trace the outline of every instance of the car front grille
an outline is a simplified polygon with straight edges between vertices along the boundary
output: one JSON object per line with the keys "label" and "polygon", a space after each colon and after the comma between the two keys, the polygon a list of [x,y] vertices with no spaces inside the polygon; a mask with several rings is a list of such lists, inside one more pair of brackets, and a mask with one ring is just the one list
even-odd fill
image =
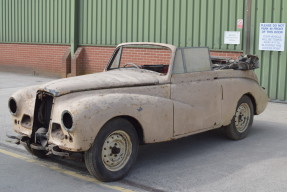
{"label": "car front grille", "polygon": [[48,130],[50,122],[51,113],[53,104],[54,97],[48,93],[46,92],[38,91],[36,99],[34,113],[33,130],[33,134],[40,128],[44,128]]}

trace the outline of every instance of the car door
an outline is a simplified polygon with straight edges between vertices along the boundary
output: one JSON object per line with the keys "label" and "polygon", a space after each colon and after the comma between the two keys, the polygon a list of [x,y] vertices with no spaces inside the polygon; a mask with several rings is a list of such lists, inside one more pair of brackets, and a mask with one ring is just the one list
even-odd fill
{"label": "car door", "polygon": [[171,98],[174,104],[174,136],[177,136],[214,128],[219,126],[221,121],[221,102],[222,92],[221,87],[217,78],[217,74],[211,70],[210,63],[209,52],[208,48],[185,48],[183,49],[178,49],[176,53],[172,76],[171,79]]}

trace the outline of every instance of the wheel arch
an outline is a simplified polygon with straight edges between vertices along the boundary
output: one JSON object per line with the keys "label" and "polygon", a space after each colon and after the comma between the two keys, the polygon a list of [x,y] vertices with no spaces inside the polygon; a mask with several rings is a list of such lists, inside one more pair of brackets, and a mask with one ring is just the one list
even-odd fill
{"label": "wheel arch", "polygon": [[243,95],[244,97],[244,95],[250,98],[253,105],[254,113],[254,115],[257,115],[257,106],[255,98],[251,93],[247,93]]}
{"label": "wheel arch", "polygon": [[131,116],[125,115],[120,115],[122,116],[117,116],[110,119],[106,122],[106,123],[113,120],[117,118],[121,118],[129,121],[134,127],[137,132],[139,141],[139,144],[144,144],[144,135],[142,126],[137,119]]}

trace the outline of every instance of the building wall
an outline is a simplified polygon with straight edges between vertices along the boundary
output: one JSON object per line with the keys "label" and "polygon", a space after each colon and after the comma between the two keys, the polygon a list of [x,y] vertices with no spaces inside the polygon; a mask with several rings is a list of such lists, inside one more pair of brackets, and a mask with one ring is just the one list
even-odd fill
{"label": "building wall", "polygon": [[[4,66],[7,68],[14,69],[19,71],[24,70],[31,73],[52,75],[53,76],[62,76],[64,64],[63,61],[67,52],[69,51],[69,46],[55,45],[24,44],[0,44],[0,66]],[[79,54],[78,73],[81,75],[91,73],[99,72],[103,71],[114,51],[115,47],[99,46],[81,46],[82,50],[80,56]],[[158,53],[147,51],[144,52],[139,50],[135,50],[143,54],[138,54],[142,57],[150,57],[150,55],[158,54],[162,56],[159,64],[163,64],[161,62],[163,58],[166,62],[170,59],[169,54],[166,50],[162,50]],[[213,56],[218,56],[231,58],[236,59],[243,52],[234,52],[212,51],[211,54]],[[129,54],[133,55],[134,49]],[[71,60],[66,64],[71,65]],[[67,71],[71,71],[71,69],[67,69]],[[125,63],[129,62],[128,59]],[[146,64],[144,63],[138,63],[141,64]]]}
{"label": "building wall", "polygon": [[[82,49],[79,60],[79,74],[84,74],[91,73],[100,72],[104,70],[115,49],[115,47],[96,46],[81,46]],[[148,64],[148,62],[155,64],[168,64],[170,59],[170,51],[166,50],[159,50],[151,49],[153,50],[141,49],[134,48],[132,49],[131,49],[127,52],[123,53],[123,58],[125,58],[123,62],[124,63],[130,63],[131,61],[135,62],[136,57],[137,57],[141,58],[136,62],[136,64],[141,65]],[[148,59],[152,58],[156,58],[157,56],[157,60],[151,61]],[[146,62],[143,62],[144,59],[146,59]],[[164,61],[164,63],[161,62]]]}
{"label": "building wall", "polygon": [[90,73],[99,72],[103,71],[105,67],[108,62],[114,51],[115,47],[91,46],[80,46],[83,48],[79,60],[79,74],[86,74]]}
{"label": "building wall", "polygon": [[[258,50],[259,38],[259,23],[287,23],[287,0],[281,0],[179,0],[62,0],[58,1],[52,0],[0,0],[0,48],[1,52],[0,66],[14,66],[26,68],[37,72],[44,71],[58,75],[64,69],[59,67],[62,60],[58,53],[63,53],[62,57],[67,56],[66,52],[56,45],[62,46],[68,49],[67,45],[71,45],[72,54],[77,46],[84,47],[80,60],[79,74],[91,73],[102,70],[112,52],[113,48],[117,43],[136,41],[143,41],[169,43],[181,47],[208,47],[213,51],[212,55],[234,57],[246,51],[249,45],[246,37],[248,16],[247,12],[251,12],[250,53],[259,56],[261,68],[256,70],[261,85],[265,87],[271,99],[287,101],[287,33],[286,31],[285,51],[281,52]],[[241,31],[241,43],[237,45],[224,45],[224,31]],[[244,19],[243,29],[237,28],[237,19]],[[252,3],[251,10],[247,10],[248,1]],[[30,51],[25,48],[20,48],[27,46],[35,51]],[[20,53],[13,59],[15,51]],[[13,44],[14,48],[9,47],[8,44]]]}
{"label": "building wall", "polygon": [[[80,69],[79,74],[85,74],[99,72],[103,71],[109,61],[109,60],[112,55],[115,48],[116,47],[95,46],[80,46],[83,48],[82,52],[80,56],[80,63],[79,61]],[[211,51],[210,54],[212,56],[217,56],[230,58],[235,59],[239,56],[243,54],[242,52],[236,52],[216,51]],[[163,56],[162,57],[159,61],[161,61],[157,64],[164,64],[160,62],[163,60],[162,59],[166,61],[170,59],[170,54],[164,50],[164,51],[158,54]],[[146,53],[142,52],[138,54],[144,57],[145,57],[149,55],[149,53]],[[124,63],[128,63],[130,61],[126,60],[128,61],[124,61]],[[144,63],[137,63],[140,64],[146,64]],[[151,53],[152,56],[155,53]]]}
{"label": "building wall", "polygon": [[252,0],[252,20],[251,24],[252,28],[251,35],[251,54],[254,54],[258,56],[260,60],[260,68],[256,70],[256,72],[262,86],[266,88],[268,94],[271,99],[283,101],[287,101],[287,37],[287,28],[285,34],[285,51],[263,51],[259,50],[259,29],[260,23],[283,23],[287,24],[287,0]]}
{"label": "building wall", "polygon": [[71,21],[71,0],[4,0],[0,0],[0,43],[28,43],[51,44],[69,44],[71,37],[70,31]]}
{"label": "building wall", "polygon": [[193,46],[207,46],[211,49],[215,50],[220,49],[230,51],[242,51],[244,43],[243,37],[240,45],[224,45],[222,33],[227,30],[239,30],[243,32],[243,29],[237,29],[237,19],[244,19],[244,12],[245,0],[179,0],[69,0],[0,0],[0,43],[28,43],[51,44],[70,44],[72,39],[78,44],[83,46],[88,45],[97,46],[95,45],[114,46],[123,42],[137,42],[141,41],[150,42],[159,42],[172,44],[180,47]]}
{"label": "building wall", "polygon": [[170,62],[171,54],[171,50],[167,49],[157,48],[127,48],[123,50],[121,60],[121,64],[133,63],[133,62],[138,65],[161,65],[159,64],[168,65]]}
{"label": "building wall", "polygon": [[[5,51],[1,53],[0,65],[5,66],[26,68],[33,72],[39,73],[45,71],[58,75],[63,71],[61,67],[62,59],[60,54],[66,55],[67,45],[74,44],[82,49],[78,62],[78,74],[83,74],[102,71],[117,44],[122,42],[141,41],[169,43],[178,46],[206,46],[214,50],[237,51],[242,52],[244,42],[243,37],[241,45],[224,45],[221,33],[226,30],[236,30],[236,19],[244,17],[244,10],[245,0],[236,0],[232,1],[226,0],[217,1],[201,0],[166,0],[162,1],[158,0],[65,0],[58,1],[50,0],[0,0],[0,49]],[[14,56],[15,52],[19,53]]]}
{"label": "building wall", "polygon": [[25,70],[32,73],[39,73],[51,75],[56,76],[60,76],[62,71],[62,61],[63,57],[68,50],[70,46],[60,45],[48,45],[26,44],[0,44],[0,66],[2,66],[19,71],[20,70]]}
{"label": "building wall", "polygon": [[241,38],[241,45],[226,45],[223,41],[223,31],[239,31],[243,32],[243,29],[237,29],[237,19],[244,19],[244,12],[245,0],[151,0],[84,0],[79,2],[78,10],[79,12],[79,45],[115,45],[124,42],[159,42],[172,44],[181,47],[200,47],[204,46],[214,50],[238,51],[242,51],[244,46],[244,38]]}
{"label": "building wall", "polygon": [[243,52],[235,52],[219,51],[211,51],[210,54],[212,56],[224,57],[229,58],[236,60],[239,56],[243,54]]}

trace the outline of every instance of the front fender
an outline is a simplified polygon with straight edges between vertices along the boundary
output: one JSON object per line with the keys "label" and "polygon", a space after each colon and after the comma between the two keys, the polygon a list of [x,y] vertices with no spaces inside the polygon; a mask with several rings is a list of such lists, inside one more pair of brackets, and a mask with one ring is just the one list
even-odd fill
{"label": "front fender", "polygon": [[[21,89],[13,94],[12,95],[11,97],[15,99],[17,105],[17,109],[16,113],[12,115],[13,124],[13,128],[15,132],[26,135],[30,137],[32,132],[32,126],[34,111],[35,102],[37,90],[39,86],[32,86]],[[30,117],[30,122],[27,122],[23,123],[24,114],[25,115]]]}
{"label": "front fender", "polygon": [[[79,97],[75,97],[71,94],[57,98],[55,101],[52,118],[53,122],[60,124],[65,135],[73,139],[60,140],[52,137],[50,137],[49,142],[59,145],[60,148],[73,151],[87,151],[93,143],[96,136],[99,131],[108,120],[118,116],[129,116],[135,118],[142,125],[144,137],[144,142],[148,143],[164,141],[171,139],[173,135],[173,103],[168,99],[160,97],[137,94],[115,93],[110,94],[98,95],[83,95]],[[71,131],[64,130],[61,121],[61,115],[64,110],[68,110],[72,114],[74,123]]]}

